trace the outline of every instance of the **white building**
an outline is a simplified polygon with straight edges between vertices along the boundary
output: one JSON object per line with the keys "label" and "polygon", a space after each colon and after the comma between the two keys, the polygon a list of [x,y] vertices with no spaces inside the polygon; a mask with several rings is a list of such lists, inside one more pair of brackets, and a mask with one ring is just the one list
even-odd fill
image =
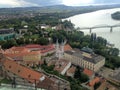
{"label": "white building", "polygon": [[69,68],[70,68],[71,64],[72,63],[68,61],[63,59],[61,59],[56,62],[54,70],[56,70],[63,75],[64,75]]}
{"label": "white building", "polygon": [[66,51],[64,54],[64,59],[65,59],[71,62],[72,64],[77,65],[81,67],[86,68],[93,71],[97,71],[102,67],[104,66],[105,62],[105,58],[99,55],[86,53],[87,52],[77,51]]}

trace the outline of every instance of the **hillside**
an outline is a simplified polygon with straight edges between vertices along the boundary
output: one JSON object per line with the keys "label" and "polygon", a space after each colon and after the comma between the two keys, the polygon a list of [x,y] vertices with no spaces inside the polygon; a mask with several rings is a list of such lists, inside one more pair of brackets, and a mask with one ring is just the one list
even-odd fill
{"label": "hillside", "polygon": [[76,7],[61,5],[50,6],[40,7],[30,7],[16,8],[1,8],[0,11],[0,15],[3,14],[12,14],[27,13],[66,13],[71,12],[82,13],[89,12],[97,10],[105,9],[114,8],[119,8],[120,6],[120,4],[116,4],[118,5],[107,5],[93,6],[82,6]]}

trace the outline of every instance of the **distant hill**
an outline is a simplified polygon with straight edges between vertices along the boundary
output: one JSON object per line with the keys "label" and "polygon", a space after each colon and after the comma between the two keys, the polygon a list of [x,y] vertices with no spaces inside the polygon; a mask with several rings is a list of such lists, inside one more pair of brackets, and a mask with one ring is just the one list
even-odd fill
{"label": "distant hill", "polygon": [[62,14],[67,13],[71,14],[67,16],[69,16],[77,14],[85,13],[94,11],[104,9],[119,8],[120,8],[120,4],[117,4],[113,5],[105,5],[91,6],[79,6],[75,7],[62,5],[49,6],[41,7],[30,7],[16,8],[0,8],[0,15],[6,15],[4,14],[10,15],[8,14],[13,15],[15,15],[24,13],[27,14],[31,14],[32,12],[32,14],[47,13],[64,13]]}

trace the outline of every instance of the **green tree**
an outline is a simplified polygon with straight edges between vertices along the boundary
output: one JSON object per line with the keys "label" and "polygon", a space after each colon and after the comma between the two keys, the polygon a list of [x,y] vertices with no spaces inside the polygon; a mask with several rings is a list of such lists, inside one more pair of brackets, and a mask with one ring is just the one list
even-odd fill
{"label": "green tree", "polygon": [[49,41],[47,38],[41,37],[37,40],[37,43],[42,45],[46,45],[50,42]]}

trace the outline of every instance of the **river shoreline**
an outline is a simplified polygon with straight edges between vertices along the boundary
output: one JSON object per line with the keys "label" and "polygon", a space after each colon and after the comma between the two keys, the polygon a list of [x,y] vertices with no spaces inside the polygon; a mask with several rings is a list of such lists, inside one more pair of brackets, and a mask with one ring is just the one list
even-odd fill
{"label": "river shoreline", "polygon": [[[78,27],[91,27],[99,25],[115,25],[120,23],[120,21],[114,20],[111,18],[111,14],[117,11],[120,11],[120,8],[113,8],[115,9],[110,9],[100,10],[88,13],[80,14],[64,19],[64,20],[68,19],[66,20],[71,20],[72,23],[75,24],[76,29]],[[97,36],[100,36],[106,39],[108,39],[106,40],[112,44],[115,44],[115,47],[120,49],[120,36],[119,38],[120,32],[120,27],[116,27],[118,28],[114,28],[112,33],[110,33],[110,30],[105,28],[97,29],[92,30],[92,32],[97,34]],[[90,30],[80,30],[82,31],[86,34],[90,34],[89,31]]]}

